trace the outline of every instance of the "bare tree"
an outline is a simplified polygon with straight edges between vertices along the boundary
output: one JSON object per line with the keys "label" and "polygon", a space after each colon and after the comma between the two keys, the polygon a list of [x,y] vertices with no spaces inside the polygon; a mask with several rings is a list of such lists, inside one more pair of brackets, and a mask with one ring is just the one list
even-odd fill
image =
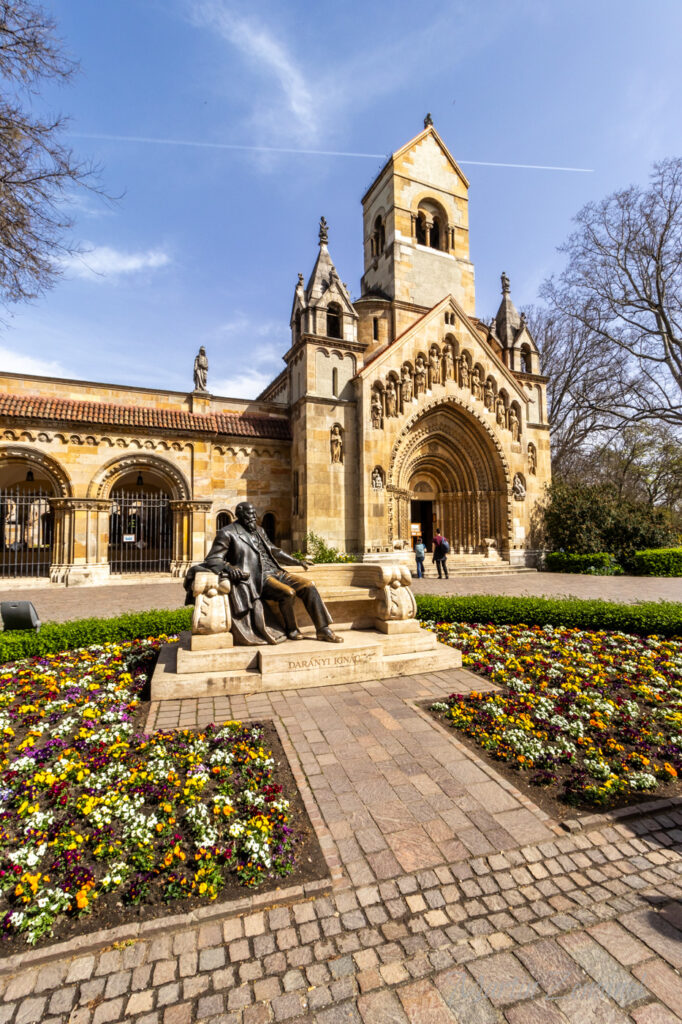
{"label": "bare tree", "polygon": [[555,309],[530,307],[526,311],[528,326],[540,350],[541,372],[547,376],[548,416],[551,428],[553,474],[558,478],[565,479],[583,474],[595,451],[601,449],[620,422],[611,412],[618,403],[624,380],[625,368],[618,350],[605,350],[603,345],[595,346],[592,333],[585,325]]}
{"label": "bare tree", "polygon": [[653,419],[682,427],[682,159],[678,158],[655,164],[648,189],[633,186],[584,207],[577,216],[578,229],[561,249],[568,255],[567,267],[558,279],[546,281],[541,293],[555,317],[560,317],[586,339],[586,344],[615,370],[614,385],[621,389],[616,403],[603,406],[597,394],[592,405],[597,415],[612,416],[624,423]]}
{"label": "bare tree", "polygon": [[38,115],[32,107],[32,101],[46,80],[70,81],[78,66],[65,55],[52,18],[33,0],[0,0],[0,302],[4,305],[36,297],[50,287],[60,272],[59,258],[78,249],[67,237],[72,221],[66,209],[73,187],[85,187],[100,194],[95,167],[78,160],[62,139],[67,120],[61,116],[51,117]]}

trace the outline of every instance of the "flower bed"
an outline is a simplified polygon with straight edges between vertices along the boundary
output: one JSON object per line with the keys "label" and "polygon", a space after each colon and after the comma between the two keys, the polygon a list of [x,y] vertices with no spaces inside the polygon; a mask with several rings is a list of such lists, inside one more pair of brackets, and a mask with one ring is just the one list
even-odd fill
{"label": "flower bed", "polygon": [[293,867],[296,835],[291,823],[290,805],[275,777],[275,762],[260,724],[227,722],[198,731],[157,732],[148,736],[135,731],[134,722],[147,674],[160,644],[168,637],[153,640],[111,644],[33,659],[0,668],[0,799],[0,918],[5,938],[21,933],[31,945],[54,932],[55,922],[88,914],[95,908],[168,901],[191,896],[211,901],[228,882],[255,887],[268,877],[286,875]]}
{"label": "flower bed", "polygon": [[463,665],[501,686],[501,690],[451,695],[447,701],[433,705],[432,709],[500,761],[527,774],[529,783],[550,787],[551,794],[576,806],[606,807],[627,803],[664,788],[669,791],[682,771],[682,641],[634,637],[619,633],[589,632],[566,628],[451,624],[424,623],[437,631],[440,639],[462,651]]}

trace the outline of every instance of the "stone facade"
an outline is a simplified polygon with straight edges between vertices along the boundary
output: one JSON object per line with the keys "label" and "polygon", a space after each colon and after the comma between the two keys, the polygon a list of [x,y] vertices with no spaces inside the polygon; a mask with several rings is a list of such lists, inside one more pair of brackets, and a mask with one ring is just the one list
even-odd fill
{"label": "stone facade", "polygon": [[[409,554],[417,528],[428,542],[437,524],[451,541],[451,558],[503,559],[519,563],[532,562],[532,510],[551,474],[545,386],[534,341],[512,301],[507,276],[502,276],[502,300],[496,317],[488,325],[475,317],[474,272],[469,258],[468,183],[430,122],[422,132],[389,159],[364,198],[364,271],[360,298],[353,302],[329,255],[327,222],[321,221],[318,256],[307,285],[300,274],[291,312],[291,346],[284,356],[286,367],[255,401],[232,400],[196,391],[190,394],[7,374],[0,375],[0,495],[5,558],[29,543],[17,524],[36,512],[10,495],[43,492],[49,527],[41,528],[50,578],[60,583],[100,582],[113,571],[167,571],[182,576],[188,565],[202,559],[217,528],[233,516],[236,503],[249,498],[264,516],[263,525],[283,547],[300,548],[310,529],[341,549],[372,559],[385,552]],[[167,542],[156,564],[150,554],[160,546],[149,516],[162,505]],[[120,556],[140,551],[137,560]]]}

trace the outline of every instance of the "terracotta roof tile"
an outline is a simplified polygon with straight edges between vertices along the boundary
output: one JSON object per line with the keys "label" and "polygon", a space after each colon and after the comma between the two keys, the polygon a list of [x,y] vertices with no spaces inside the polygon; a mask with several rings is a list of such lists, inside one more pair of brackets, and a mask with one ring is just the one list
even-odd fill
{"label": "terracotta roof tile", "polygon": [[266,439],[288,440],[292,437],[287,419],[263,416],[220,413],[197,414],[185,411],[74,400],[52,397],[0,394],[0,416],[74,422],[82,424],[99,424],[120,427],[132,426],[150,429],[158,428],[184,432],[238,436]]}

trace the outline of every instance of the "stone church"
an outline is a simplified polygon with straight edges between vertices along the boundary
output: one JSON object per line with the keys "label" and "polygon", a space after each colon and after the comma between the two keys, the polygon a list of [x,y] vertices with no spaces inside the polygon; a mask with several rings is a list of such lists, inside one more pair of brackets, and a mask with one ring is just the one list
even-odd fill
{"label": "stone church", "polygon": [[0,372],[0,576],[43,576],[67,584],[102,582],[112,576],[157,573],[182,575],[189,565],[202,559],[217,529],[231,520],[239,501],[252,500],[269,535],[287,549],[300,549],[311,530],[341,550],[366,559],[393,557],[412,562],[411,548],[418,533],[429,546],[436,526],[450,539],[450,565],[533,564],[532,510],[551,474],[545,379],[539,372],[539,354],[524,319],[515,308],[505,273],[498,313],[486,322],[475,315],[474,268],[469,258],[468,181],[427,116],[424,130],[390,157],[363,198],[364,271],[359,298],[353,301],[330,256],[327,223],[320,220],[318,254],[308,281],[299,273],[291,313],[291,341],[281,374],[253,401],[214,396],[200,383],[191,394]]}

